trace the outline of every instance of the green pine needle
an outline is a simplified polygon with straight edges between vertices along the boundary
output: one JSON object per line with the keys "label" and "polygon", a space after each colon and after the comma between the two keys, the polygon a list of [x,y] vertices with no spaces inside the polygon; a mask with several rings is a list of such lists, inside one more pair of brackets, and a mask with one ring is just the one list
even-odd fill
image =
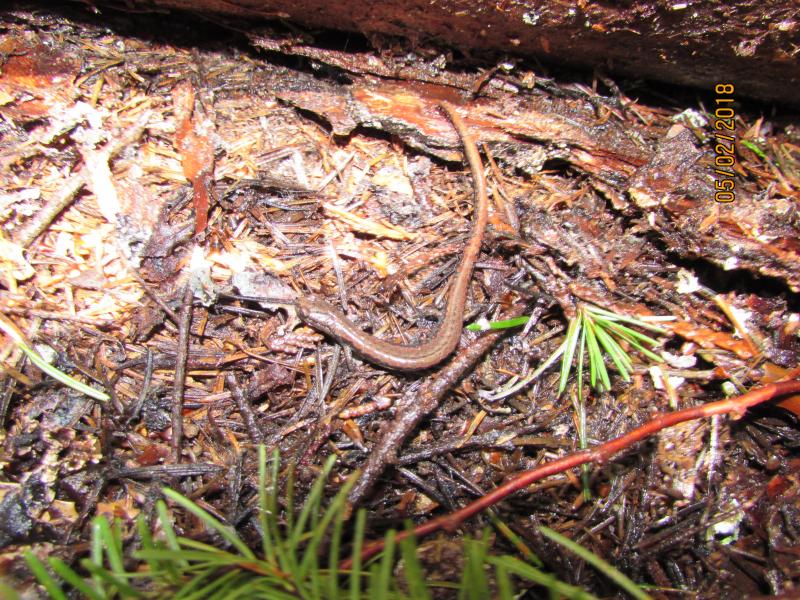
{"label": "green pine needle", "polygon": [[643,591],[640,587],[621,572],[604,560],[581,546],[581,545],[547,527],[541,526],[538,531],[546,537],[564,547],[580,557],[580,558],[593,566],[610,579],[629,594],[638,600],[649,600],[650,596]]}
{"label": "green pine needle", "polygon": [[[610,379],[606,368],[602,351],[598,342],[597,327],[589,316],[584,312],[583,317],[586,333],[586,345],[589,358],[590,374],[590,382],[592,386],[600,389],[607,390],[611,389]],[[600,383],[598,384],[598,378]]]}
{"label": "green pine needle", "polygon": [[562,597],[572,600],[597,600],[597,597],[576,587],[560,581],[554,576],[544,572],[512,556],[490,556],[487,561],[496,568],[502,567],[507,572],[544,587],[550,591],[550,597]]}
{"label": "green pine needle", "polygon": [[206,511],[190,500],[177,492],[169,488],[163,490],[164,495],[193,514],[199,519],[208,527],[216,531],[228,542],[241,553],[242,556],[249,559],[254,559],[255,555],[239,537],[233,527],[223,524]]}
{"label": "green pine needle", "polygon": [[361,596],[362,575],[361,570],[362,565],[361,560],[361,550],[363,546],[365,528],[366,526],[366,511],[360,509],[356,514],[355,538],[352,566],[350,572],[350,600],[358,600]]}
{"label": "green pine needle", "polygon": [[29,551],[25,551],[24,557],[29,567],[36,578],[43,587],[52,600],[67,600],[67,595],[61,588],[57,581],[53,578],[39,559]]}
{"label": "green pine needle", "polygon": [[13,340],[17,346],[29,359],[32,363],[44,372],[58,381],[65,385],[92,398],[102,401],[107,401],[111,397],[106,393],[81,382],[64,373],[49,363],[43,358],[28,344],[23,335],[15,325],[8,319],[0,315],[0,329]]}
{"label": "green pine needle", "polygon": [[581,332],[581,325],[582,319],[576,318],[570,322],[565,339],[560,376],[559,389],[559,396],[566,388],[572,362]]}
{"label": "green pine needle", "polygon": [[492,330],[499,330],[523,326],[531,319],[527,315],[510,319],[497,321],[490,321],[479,320],[479,322],[473,323],[466,326],[466,330],[478,332]]}
{"label": "green pine needle", "polygon": [[763,160],[768,160],[767,156],[761,148],[760,148],[754,143],[748,140],[741,140],[741,144],[759,156]]}
{"label": "green pine needle", "polygon": [[[411,598],[422,600],[426,600],[430,599],[430,593],[425,582],[425,578],[417,553],[417,548],[414,536],[410,535],[399,542],[402,559],[403,557],[403,569],[406,581]],[[409,521],[406,526],[408,531],[414,528]]]}
{"label": "green pine needle", "polygon": [[629,382],[634,367],[630,352],[623,347],[623,343],[650,360],[656,362],[664,362],[663,358],[645,346],[656,347],[659,342],[655,339],[632,328],[636,327],[664,335],[666,331],[639,319],[616,314],[596,306],[584,304],[579,307],[577,315],[570,322],[564,342],[547,360],[551,363],[561,353],[561,366],[558,392],[560,396],[566,389],[570,374],[573,368],[573,359],[577,353],[576,373],[579,399],[583,398],[582,390],[583,372],[583,356],[585,351],[588,361],[590,386],[600,391],[611,389],[611,380],[605,361],[606,354],[616,370],[624,381]]}
{"label": "green pine needle", "polygon": [[[301,598],[328,600],[376,598],[380,600],[430,599],[433,586],[458,590],[459,597],[467,600],[487,598],[492,592],[485,567],[492,564],[496,571],[496,587],[500,598],[515,598],[514,583],[543,585],[551,594],[571,598],[593,598],[514,556],[490,556],[488,530],[482,539],[464,541],[464,571],[460,582],[434,582],[426,580],[413,536],[397,541],[394,532],[387,533],[384,551],[365,565],[360,558],[366,531],[366,511],[357,511],[354,525],[346,520],[347,496],[358,474],[349,478],[330,501],[324,502],[325,483],[336,459],[329,458],[294,519],[289,519],[287,510],[279,514],[278,479],[280,460],[275,452],[268,463],[266,450],[259,448],[258,526],[262,529],[258,557],[233,529],[175,490],[164,489],[164,496],[219,536],[227,549],[176,535],[166,502],[158,500],[152,530],[141,515],[135,525],[139,549],[126,558],[122,526],[119,520],[110,523],[103,515],[93,519],[88,557],[71,566],[54,556],[43,562],[29,552],[24,555],[32,572],[50,598],[63,600],[76,595],[93,600],[123,600],[139,598],[168,597],[178,600],[231,600],[244,597],[290,600]],[[337,570],[346,530],[352,566],[348,574]],[[399,551],[404,581],[398,584],[396,568]],[[287,497],[281,503],[288,508]]]}

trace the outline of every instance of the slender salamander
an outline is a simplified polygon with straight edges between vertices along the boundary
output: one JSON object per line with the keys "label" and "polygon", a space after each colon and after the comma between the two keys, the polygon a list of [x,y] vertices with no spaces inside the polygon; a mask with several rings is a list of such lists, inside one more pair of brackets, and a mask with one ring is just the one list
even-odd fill
{"label": "slender salamander", "polygon": [[472,231],[453,279],[443,319],[438,330],[429,341],[416,345],[405,345],[385,341],[362,331],[346,317],[344,313],[326,301],[312,296],[296,300],[297,315],[307,324],[352,347],[355,352],[368,361],[391,370],[412,371],[429,368],[441,362],[453,352],[459,341],[463,323],[463,314],[474,265],[479,254],[488,218],[488,199],[483,167],[476,144],[461,117],[450,104],[442,103],[444,109],[460,137],[470,167],[473,180],[475,202]]}

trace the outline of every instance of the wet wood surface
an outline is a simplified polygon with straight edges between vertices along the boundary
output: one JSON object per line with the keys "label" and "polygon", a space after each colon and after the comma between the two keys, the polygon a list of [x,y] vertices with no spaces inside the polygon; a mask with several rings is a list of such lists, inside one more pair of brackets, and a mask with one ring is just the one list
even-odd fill
{"label": "wet wood surface", "polygon": [[[734,81],[741,95],[800,107],[797,90],[800,85],[800,20],[795,3],[778,0],[763,2],[748,0],[720,3],[649,0],[616,3],[531,0],[512,2],[477,0],[410,1],[376,0],[351,0],[345,3],[322,0],[130,0],[124,5],[131,10],[161,10],[171,8],[245,17],[257,32],[260,19],[285,19],[311,28],[334,29],[357,33],[391,53],[394,37],[402,37],[435,58],[439,47],[445,55],[449,46],[478,61],[515,57],[535,57],[547,63],[593,69],[609,74],[643,78],[710,90],[716,83]],[[400,69],[399,78],[406,66],[388,62],[383,69]],[[381,58],[375,57],[371,66],[379,67]],[[436,72],[436,60],[431,60],[430,71]],[[424,54],[413,61],[426,61]],[[119,8],[119,1],[107,3]]]}

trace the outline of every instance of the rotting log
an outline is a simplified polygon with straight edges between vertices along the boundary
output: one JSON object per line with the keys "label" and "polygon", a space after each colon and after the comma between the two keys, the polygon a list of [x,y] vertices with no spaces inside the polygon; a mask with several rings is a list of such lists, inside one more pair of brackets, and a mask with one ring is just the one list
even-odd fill
{"label": "rotting log", "polygon": [[[603,73],[643,78],[710,90],[719,82],[735,82],[738,95],[800,107],[800,96],[795,92],[800,82],[800,13],[795,2],[742,0],[722,3],[699,2],[695,0],[636,0],[614,3],[526,0],[522,1],[440,0],[350,0],[343,2],[316,0],[129,0],[124,5],[132,10],[179,9],[244,17],[256,20],[262,18],[288,20],[313,28],[335,29],[363,34],[379,48],[382,36],[399,36],[410,40],[416,48],[444,44],[485,60],[507,56],[534,57],[547,63],[597,69]],[[97,5],[121,6],[116,0],[100,0]]]}

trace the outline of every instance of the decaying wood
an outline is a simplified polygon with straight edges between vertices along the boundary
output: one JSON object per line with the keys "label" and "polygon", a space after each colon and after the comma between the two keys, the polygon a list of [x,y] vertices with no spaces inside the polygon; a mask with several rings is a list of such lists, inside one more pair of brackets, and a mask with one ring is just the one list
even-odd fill
{"label": "decaying wood", "polygon": [[[559,395],[557,367],[532,375],[560,347],[570,320],[589,303],[629,316],[665,319],[659,365],[634,356],[630,383],[612,373],[611,390],[588,392],[584,407],[589,447],[617,438],[676,407],[697,415],[731,388],[746,389],[798,377],[800,145],[788,118],[735,107],[736,202],[714,203],[714,131],[701,102],[617,88],[613,81],[542,79],[538,67],[521,60],[503,66],[399,45],[384,51],[320,46],[296,29],[239,34],[205,20],[176,28],[174,20],[120,12],[123,24],[80,12],[55,15],[21,10],[2,16],[0,88],[0,309],[66,372],[107,390],[114,400],[102,405],[65,390],[27,363],[13,344],[2,341],[0,547],[9,554],[22,548],[73,558],[87,544],[93,514],[115,515],[127,537],[138,514],[148,514],[165,481],[179,479],[185,491],[255,546],[256,446],[262,441],[296,463],[296,490],[305,494],[326,453],[338,456],[329,490],[359,468],[368,473],[353,495],[369,512],[369,526],[440,516],[446,507],[463,506],[540,464],[578,465],[564,458],[578,446],[572,390]],[[607,596],[608,590],[540,538],[538,522],[561,529],[641,582],[749,595],[791,589],[796,575],[798,396],[778,407],[765,405],[735,423],[722,417],[699,428],[663,431],[655,443],[591,471],[589,501],[573,471],[522,488],[496,508],[498,517],[559,577]],[[467,321],[496,320],[513,310],[534,315],[526,328],[462,337],[465,345],[441,371],[396,376],[362,361],[299,322],[282,299],[313,292],[337,303],[375,335],[412,344],[434,329],[472,215],[470,182],[453,129],[436,107],[442,99],[454,104],[481,147],[495,210],[470,286]],[[740,542],[718,541],[715,527],[736,512]],[[170,507],[185,535],[203,535],[203,524]],[[693,8],[675,5],[657,14],[682,15]],[[612,10],[587,4],[583,12]],[[439,524],[473,526],[445,518]]]}
{"label": "decaying wood", "polygon": [[[246,17],[254,27],[259,18],[290,20],[312,28],[335,29],[363,34],[379,47],[384,47],[386,56],[392,54],[392,39],[381,40],[381,36],[398,36],[410,40],[418,49],[437,42],[477,57],[487,54],[535,57],[554,64],[597,69],[613,74],[639,77],[711,90],[716,83],[732,81],[741,95],[798,106],[796,90],[800,85],[800,20],[795,3],[780,0],[709,3],[693,1],[641,0],[620,3],[531,1],[513,2],[462,0],[429,1],[357,0],[334,2],[320,0],[131,0],[127,5],[134,9],[172,8]],[[379,71],[382,76],[405,78],[421,57],[429,76],[440,71],[447,54],[433,51],[408,63],[378,56],[367,61],[355,53],[348,62]],[[269,42],[272,47],[291,52],[294,46],[307,46],[292,38]]]}
{"label": "decaying wood", "polygon": [[[706,173],[712,157],[697,149],[693,132],[682,125],[661,133],[662,137],[654,140],[645,125],[628,122],[624,126],[615,119],[611,107],[599,118],[591,104],[550,98],[506,97],[499,99],[479,99],[471,103],[467,122],[479,140],[507,152],[524,151],[532,140],[545,149],[539,160],[563,159],[589,176],[599,191],[609,196],[617,209],[630,213],[634,208],[666,214],[666,220],[657,219],[657,226],[672,249],[688,258],[702,256],[726,269],[750,269],[786,280],[794,291],[800,291],[800,248],[793,241],[797,229],[791,218],[781,222],[772,216],[791,210],[785,200],[766,201],[750,194],[741,195],[738,202],[722,208],[714,201],[713,181]],[[404,84],[369,80],[347,87],[318,84],[310,78],[274,86],[276,96],[301,108],[315,112],[330,122],[335,134],[346,136],[359,126],[376,127],[401,138],[411,147],[448,159],[454,158],[451,149],[457,147],[457,138],[445,129],[435,107],[438,100],[459,101],[459,95],[450,88],[428,84]],[[629,184],[621,189],[615,185],[624,180]],[[556,233],[552,243],[559,245]]]}

